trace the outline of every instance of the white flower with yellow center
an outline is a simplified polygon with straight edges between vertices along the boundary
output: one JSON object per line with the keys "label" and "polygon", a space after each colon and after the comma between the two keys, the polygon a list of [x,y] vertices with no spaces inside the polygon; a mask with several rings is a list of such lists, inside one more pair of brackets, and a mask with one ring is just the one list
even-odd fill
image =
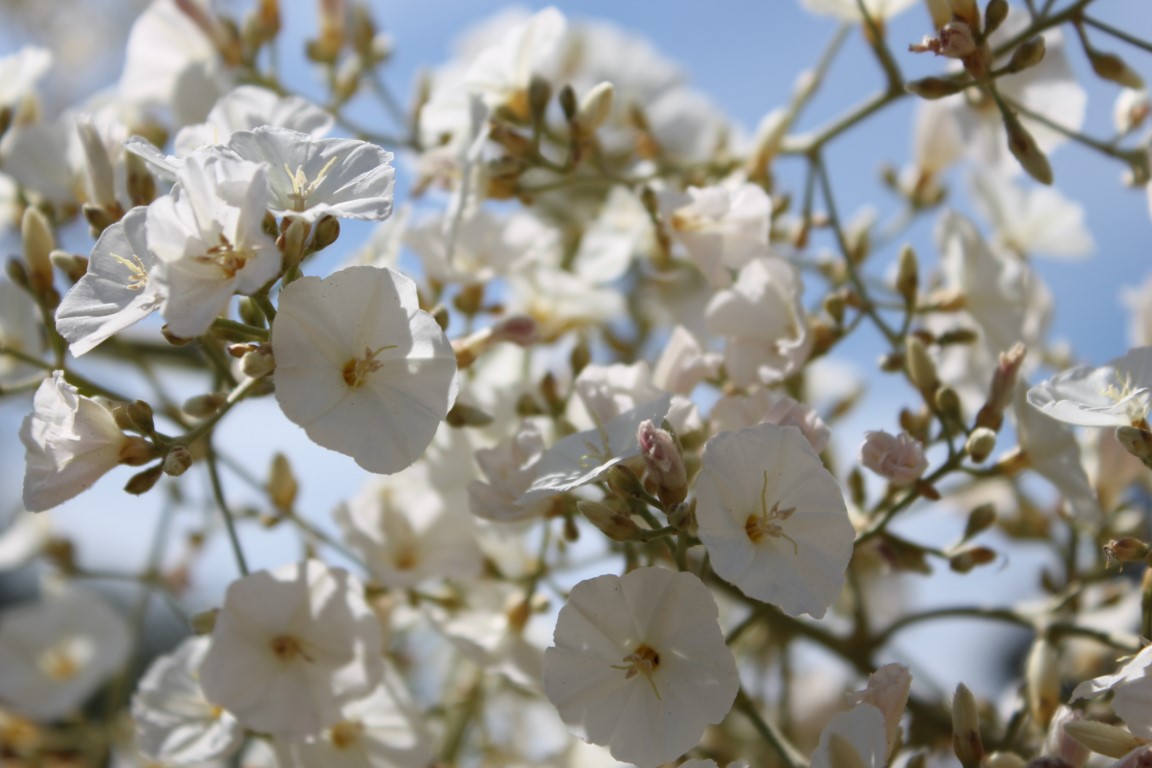
{"label": "white flower with yellow center", "polygon": [[545,693],[568,725],[581,731],[587,741],[608,746],[614,758],[648,768],[675,759],[696,745],[708,724],[719,723],[729,712],[739,687],[735,662],[718,624],[718,609],[710,592],[695,574],[643,566],[620,577],[608,574],[580,582],[572,590],[557,619],[553,646],[545,651],[543,671]]}
{"label": "white flower with yellow center", "polygon": [[94,593],[68,588],[47,595],[42,602],[9,609],[0,616],[0,702],[21,713],[41,721],[53,720],[72,713],[126,662],[130,648],[130,635],[127,622]]}
{"label": "white flower with yellow center", "polygon": [[776,605],[788,615],[808,614],[820,619],[841,592],[855,536],[840,489],[799,428],[764,423],[735,432],[722,432],[708,441],[703,452],[701,471],[696,482],[698,531],[718,575],[736,586],[749,597]]}
{"label": "white flower with yellow center", "polygon": [[271,329],[276,362],[276,397],[286,416],[301,426],[315,443],[353,457],[360,466],[374,473],[391,474],[411,465],[424,452],[454,401],[457,389],[456,360],[451,344],[432,316],[420,309],[415,285],[408,277],[389,269],[362,266],[343,269],[326,278],[304,277],[283,289],[278,312]]}
{"label": "white flower with yellow center", "polygon": [[380,684],[383,673],[382,632],[378,619],[365,600],[361,583],[347,573],[312,560],[286,566],[274,572],[260,571],[231,583],[216,621],[209,649],[200,668],[200,682],[206,698],[230,711],[248,729],[293,739],[304,739],[343,720],[342,707],[367,695]]}
{"label": "white flower with yellow center", "polygon": [[164,295],[150,274],[157,261],[147,246],[145,231],[147,207],[135,207],[122,219],[106,228],[92,250],[86,274],[67,292],[56,311],[56,329],[70,344],[70,350],[75,357],[86,353],[105,340],[155,311],[164,300]]}
{"label": "white flower with yellow center", "polygon": [[1152,347],[1138,347],[1100,367],[1079,366],[1059,374],[1031,388],[1027,395],[1028,403],[1053,419],[1070,424],[1095,427],[1120,426],[1139,426],[1147,429],[1147,418],[1152,399]]}

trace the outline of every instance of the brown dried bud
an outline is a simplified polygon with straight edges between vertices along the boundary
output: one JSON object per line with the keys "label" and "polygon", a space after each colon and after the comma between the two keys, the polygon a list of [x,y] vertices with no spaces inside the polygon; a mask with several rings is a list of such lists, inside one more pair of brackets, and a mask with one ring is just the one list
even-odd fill
{"label": "brown dried bud", "polygon": [[988,36],[998,29],[1007,16],[1009,11],[1009,5],[1007,0],[988,0],[984,13],[984,35]]}
{"label": "brown dried bud", "polygon": [[995,522],[997,515],[995,507],[990,503],[986,503],[978,506],[970,511],[963,536],[963,540],[968,540],[987,529]]}
{"label": "brown dried bud", "polygon": [[309,244],[311,253],[318,252],[326,248],[338,239],[340,232],[340,225],[339,221],[336,217],[329,215],[325,215],[317,221]]}
{"label": "brown dried bud", "polygon": [[124,491],[133,495],[141,495],[150,490],[163,475],[162,466],[160,463],[133,476],[124,487]]}
{"label": "brown dried bud", "polygon": [[1135,90],[1142,90],[1144,86],[1144,80],[1138,73],[1131,69],[1121,57],[1112,53],[1088,50],[1087,53],[1094,72],[1101,78]]}
{"label": "brown dried bud", "polygon": [[996,558],[996,552],[988,547],[978,546],[953,554],[949,559],[950,568],[956,573],[968,573],[975,567],[993,562]]}
{"label": "brown dried bud", "polygon": [[1002,115],[1007,133],[1008,148],[1024,170],[1037,181],[1046,185],[1051,185],[1053,181],[1052,169],[1046,156],[1036,143],[1033,137],[1021,123],[1017,117],[1009,111],[1004,111]]}
{"label": "brown dried bud", "polygon": [[1111,541],[1104,547],[1104,551],[1109,558],[1121,563],[1130,562],[1142,562],[1147,558],[1150,548],[1148,544],[1134,537],[1123,537]]}

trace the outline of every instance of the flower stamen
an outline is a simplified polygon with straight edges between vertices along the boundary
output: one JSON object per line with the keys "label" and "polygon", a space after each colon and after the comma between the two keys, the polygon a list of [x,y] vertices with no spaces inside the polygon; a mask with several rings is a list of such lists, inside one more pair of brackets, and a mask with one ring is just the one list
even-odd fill
{"label": "flower stamen", "polygon": [[798,543],[785,533],[780,523],[790,518],[795,511],[797,507],[789,507],[782,510],[779,506],[779,501],[774,502],[769,510],[767,502],[768,478],[768,471],[764,469],[762,489],[760,496],[760,513],[751,515],[746,519],[744,528],[747,536],[754,543],[759,543],[767,537],[783,538],[793,545],[794,554],[798,554]]}
{"label": "flower stamen", "polygon": [[377,359],[378,354],[386,350],[396,348],[396,345],[385,345],[373,351],[366,346],[363,357],[354,357],[347,361],[343,367],[342,372],[343,381],[351,388],[356,389],[363,385],[367,379],[368,375],[383,367],[383,363]]}
{"label": "flower stamen", "polygon": [[310,183],[302,166],[298,166],[294,174],[287,164],[283,165],[292,185],[292,190],[290,194],[293,204],[293,209],[297,211],[304,211],[307,207],[308,198],[314,193],[328,174],[338,158],[333,156]]}
{"label": "flower stamen", "polygon": [[125,266],[129,271],[129,275],[125,285],[129,290],[138,291],[143,289],[146,285],[148,281],[147,271],[139,257],[135,254],[132,254],[131,260],[114,253],[110,257],[117,262]]}
{"label": "flower stamen", "polygon": [[661,698],[652,676],[660,663],[660,654],[645,643],[642,643],[635,648],[633,652],[623,658],[624,664],[620,665],[612,665],[612,668],[625,671],[625,679],[630,679],[641,673],[646,678],[657,698]]}

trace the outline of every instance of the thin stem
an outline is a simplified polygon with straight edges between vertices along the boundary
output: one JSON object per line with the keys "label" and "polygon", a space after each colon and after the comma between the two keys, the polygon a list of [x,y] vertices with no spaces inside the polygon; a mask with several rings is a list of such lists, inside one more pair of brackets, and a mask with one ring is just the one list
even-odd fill
{"label": "thin stem", "polygon": [[749,720],[756,731],[774,750],[787,768],[806,768],[807,762],[790,742],[769,723],[760,713],[755,704],[741,688],[737,694],[736,706]]}
{"label": "thin stem", "polygon": [[1125,31],[1112,26],[1096,18],[1084,15],[1080,17],[1084,23],[1122,41],[1147,52],[1152,54],[1152,42],[1147,41],[1134,36]]}
{"label": "thin stem", "polygon": [[225,498],[219,474],[215,452],[209,439],[207,443],[207,452],[206,461],[210,480],[215,500],[224,520],[230,542],[240,573],[246,577],[249,573],[248,565],[241,546],[236,528],[234,516]]}

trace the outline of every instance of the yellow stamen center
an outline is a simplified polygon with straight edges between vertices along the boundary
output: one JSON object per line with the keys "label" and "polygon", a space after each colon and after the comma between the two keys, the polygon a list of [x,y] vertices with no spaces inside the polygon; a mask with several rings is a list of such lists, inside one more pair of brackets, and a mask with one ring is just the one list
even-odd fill
{"label": "yellow stamen center", "polygon": [[271,640],[270,645],[274,654],[282,661],[287,662],[291,662],[299,658],[305,661],[311,662],[312,660],[305,651],[303,644],[299,639],[291,635],[278,635]]}
{"label": "yellow stamen center", "polygon": [[355,745],[360,738],[364,728],[363,724],[359,722],[344,721],[337,724],[330,729],[329,735],[332,745],[336,748],[342,750],[347,749]]}
{"label": "yellow stamen center", "polygon": [[146,285],[148,281],[147,271],[139,257],[135,254],[131,254],[131,259],[126,258],[114,253],[110,257],[127,268],[129,272],[128,280],[125,284],[128,289],[135,291],[142,290]]}
{"label": "yellow stamen center", "polygon": [[795,506],[781,510],[778,501],[773,503],[770,510],[767,503],[768,477],[768,471],[764,469],[762,490],[760,497],[761,504],[759,514],[748,515],[744,526],[746,534],[753,543],[759,543],[768,537],[783,538],[793,545],[794,554],[798,554],[798,544],[785,533],[780,523],[789,519],[796,510]]}
{"label": "yellow stamen center", "polygon": [[287,164],[283,165],[292,185],[292,191],[290,195],[293,205],[293,210],[304,211],[308,206],[308,198],[314,193],[330,171],[332,167],[337,161],[337,157],[332,157],[310,183],[302,166],[298,166],[294,174]]}
{"label": "yellow stamen center", "polygon": [[630,679],[639,674],[644,676],[647,680],[657,698],[661,698],[653,679],[653,675],[660,664],[660,653],[645,643],[641,643],[628,655],[623,658],[623,665],[612,665],[613,669],[624,670],[626,679]]}
{"label": "yellow stamen center", "polygon": [[384,364],[376,358],[380,353],[388,349],[393,349],[396,345],[387,345],[374,350],[366,347],[363,357],[354,357],[347,361],[343,367],[342,372],[343,379],[350,388],[355,389],[363,385],[367,379],[368,375],[380,369]]}

